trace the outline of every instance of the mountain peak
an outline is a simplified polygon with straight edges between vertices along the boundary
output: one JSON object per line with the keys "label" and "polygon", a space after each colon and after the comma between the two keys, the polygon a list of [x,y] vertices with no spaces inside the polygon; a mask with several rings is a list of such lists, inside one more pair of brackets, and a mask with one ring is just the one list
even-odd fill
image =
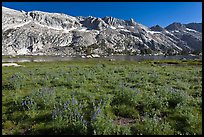
{"label": "mountain peak", "polygon": [[130,18],[129,25],[131,26],[135,26],[136,24],[136,23],[133,18]]}
{"label": "mountain peak", "polygon": [[171,31],[174,30],[182,30],[186,28],[184,25],[179,22],[175,22],[171,24],[164,28]]}
{"label": "mountain peak", "polygon": [[193,23],[184,24],[186,27],[197,31],[200,32],[202,32],[202,23],[197,23],[193,22]]}
{"label": "mountain peak", "polygon": [[154,25],[156,26],[152,26],[150,29],[150,30],[155,31],[161,31],[165,30],[165,29],[158,25]]}

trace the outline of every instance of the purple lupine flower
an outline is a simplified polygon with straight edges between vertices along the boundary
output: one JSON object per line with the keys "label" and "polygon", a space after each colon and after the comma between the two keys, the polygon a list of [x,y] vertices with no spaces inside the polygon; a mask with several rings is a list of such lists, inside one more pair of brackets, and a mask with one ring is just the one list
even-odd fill
{"label": "purple lupine flower", "polygon": [[82,123],[83,119],[83,115],[80,116],[80,120]]}
{"label": "purple lupine flower", "polygon": [[67,101],[64,105],[64,109],[66,109],[68,104],[71,102],[69,101]]}
{"label": "purple lupine flower", "polygon": [[100,103],[99,104],[103,103],[102,102],[102,99],[100,99]]}
{"label": "purple lupine flower", "polygon": [[96,119],[96,114],[94,113],[91,118],[94,122]]}
{"label": "purple lupine flower", "polygon": [[96,114],[100,114],[101,112],[100,106],[98,106],[98,108]]}
{"label": "purple lupine flower", "polygon": [[72,119],[74,119],[74,115],[75,116],[73,112],[71,112],[71,115],[70,115]]}
{"label": "purple lupine flower", "polygon": [[26,100],[23,100],[22,105],[23,107],[26,106]]}
{"label": "purple lupine flower", "polygon": [[28,99],[27,104],[30,105],[31,103],[30,99],[29,101]]}
{"label": "purple lupine flower", "polygon": [[69,99],[66,103],[68,105],[70,103]]}
{"label": "purple lupine flower", "polygon": [[77,100],[74,99],[74,96],[72,99],[72,103],[73,105],[77,104]]}
{"label": "purple lupine flower", "polygon": [[64,104],[64,111],[66,109],[67,105],[68,104]]}
{"label": "purple lupine flower", "polygon": [[74,101],[74,97],[72,97],[72,104],[73,106],[75,102]]}
{"label": "purple lupine flower", "polygon": [[87,121],[85,120],[83,120],[83,123],[86,127],[87,125]]}
{"label": "purple lupine flower", "polygon": [[52,118],[55,119],[57,115],[56,111],[53,111],[52,114]]}

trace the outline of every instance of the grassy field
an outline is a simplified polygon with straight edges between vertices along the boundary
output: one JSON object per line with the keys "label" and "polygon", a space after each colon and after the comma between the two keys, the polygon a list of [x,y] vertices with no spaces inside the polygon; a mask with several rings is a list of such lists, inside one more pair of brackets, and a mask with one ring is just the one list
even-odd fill
{"label": "grassy field", "polygon": [[85,61],[50,62],[50,63],[43,62],[17,63],[24,66],[18,67],[3,67],[2,74],[2,131],[4,135],[11,134],[73,134],[71,135],[84,134],[88,135],[97,134],[108,134],[112,135],[116,134],[135,135],[173,135],[181,134],[202,135],[202,61],[176,61],[172,60],[164,61],[142,61],[138,62],[124,61],[120,61],[94,60],[90,59]]}

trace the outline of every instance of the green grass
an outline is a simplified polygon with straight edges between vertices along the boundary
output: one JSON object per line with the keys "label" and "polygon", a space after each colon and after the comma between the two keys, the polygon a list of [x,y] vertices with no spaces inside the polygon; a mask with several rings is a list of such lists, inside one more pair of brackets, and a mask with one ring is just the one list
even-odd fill
{"label": "green grass", "polygon": [[186,61],[167,60],[163,61],[113,61],[89,59],[90,60],[78,60],[62,62],[43,62],[17,63],[24,67],[3,67],[2,74],[2,131],[4,135],[11,134],[74,134],[83,134],[90,135],[94,134],[127,135],[178,135],[182,134],[187,135],[202,135],[202,61],[194,61],[190,60]]}

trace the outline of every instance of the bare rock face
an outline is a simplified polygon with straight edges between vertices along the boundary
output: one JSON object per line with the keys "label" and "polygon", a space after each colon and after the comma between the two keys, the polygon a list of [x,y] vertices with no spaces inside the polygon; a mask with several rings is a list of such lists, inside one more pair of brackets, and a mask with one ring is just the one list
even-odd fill
{"label": "bare rock face", "polygon": [[100,18],[97,18],[89,16],[90,17],[86,18],[79,23],[83,24],[83,27],[85,27],[89,29],[100,30],[105,29],[103,28],[107,28],[107,24]]}
{"label": "bare rock face", "polygon": [[185,42],[189,49],[196,51],[201,51],[202,49],[202,33],[197,31],[193,29],[191,29],[182,24],[178,23],[173,23],[166,27],[167,31],[168,30],[181,40]]}
{"label": "bare rock face", "polygon": [[164,29],[166,29],[170,31],[177,30],[185,30],[186,27],[182,24],[177,22],[175,22],[169,25]]}
{"label": "bare rock face", "polygon": [[194,51],[202,52],[202,33],[194,29],[194,27],[189,28],[185,25],[178,23],[174,23],[164,28],[157,26],[150,28],[136,22],[133,19],[127,20],[118,19],[113,17],[96,18],[91,16],[87,17],[75,17],[59,13],[50,13],[38,11],[24,12],[2,7],[2,55],[58,55],[77,56],[94,55],[94,57],[113,54],[158,54],[156,53],[165,54],[177,54],[183,52],[190,53]]}
{"label": "bare rock face", "polygon": [[202,32],[202,23],[187,23],[189,24],[184,24],[187,28],[195,30],[199,32]]}
{"label": "bare rock face", "polygon": [[153,31],[157,31],[161,32],[165,30],[165,29],[158,25],[154,26],[153,25],[150,29]]}
{"label": "bare rock face", "polygon": [[31,17],[33,21],[43,26],[53,27],[53,28],[69,30],[69,29],[74,28],[80,27],[81,25],[78,20],[74,17],[63,14],[55,13],[49,13],[37,11],[31,11],[33,12],[28,12],[27,15]]}

